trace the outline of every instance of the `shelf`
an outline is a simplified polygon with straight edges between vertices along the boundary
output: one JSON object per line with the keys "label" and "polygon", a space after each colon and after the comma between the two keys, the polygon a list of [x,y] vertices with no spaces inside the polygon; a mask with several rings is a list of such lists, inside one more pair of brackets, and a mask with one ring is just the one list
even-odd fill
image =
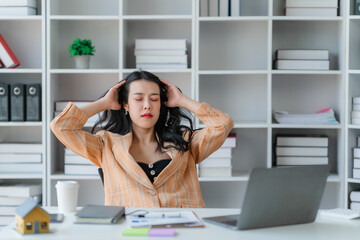
{"label": "shelf", "polygon": [[265,74],[269,73],[265,70],[200,70],[198,71],[199,75],[237,75],[244,74],[248,75],[257,74]]}
{"label": "shelf", "polygon": [[223,22],[230,22],[235,21],[233,22],[242,21],[267,21],[271,18],[267,17],[247,16],[240,16],[238,17],[199,17],[199,21],[204,22],[210,22],[214,21]]}
{"label": "shelf", "polygon": [[190,15],[127,15],[122,18],[125,20],[187,20],[191,21],[192,20],[192,16]]}
{"label": "shelf", "polygon": [[341,183],[341,177],[339,175],[335,174],[330,174],[327,179],[327,182],[330,182]]}
{"label": "shelf", "polygon": [[40,127],[44,124],[41,122],[0,122],[0,127]]}
{"label": "shelf", "polygon": [[348,178],[347,181],[349,183],[356,183],[360,184],[360,179],[350,178]]}
{"label": "shelf", "polygon": [[[192,71],[193,70],[189,68],[187,69],[148,69],[147,71],[153,72],[156,73],[191,73]],[[128,68],[123,70],[124,73],[130,73],[134,71],[138,71],[138,69],[132,68],[130,69]]]}
{"label": "shelf", "polygon": [[360,129],[360,125],[359,125],[350,124],[346,126],[350,129]]}
{"label": "shelf", "polygon": [[312,16],[275,16],[271,18],[271,20],[276,21],[340,21],[344,20],[344,17],[340,16],[334,17],[329,17],[323,16],[325,17],[318,16],[320,17]]}
{"label": "shelf", "polygon": [[97,20],[95,21],[101,20],[99,21],[106,20],[112,20],[117,21],[119,20],[119,16],[109,16],[103,15],[105,16],[87,15],[52,15],[48,17],[51,20]]}
{"label": "shelf", "polygon": [[0,173],[0,179],[42,179],[43,177],[43,175],[41,174],[34,174],[22,173],[6,174]]}
{"label": "shelf", "polygon": [[105,74],[109,73],[110,74],[119,73],[119,70],[117,69],[52,69],[51,68],[50,73],[55,74],[91,74],[96,73]]}
{"label": "shelf", "polygon": [[360,74],[360,70],[349,70],[349,74]]}
{"label": "shelf", "polygon": [[66,175],[62,173],[55,173],[50,175],[50,179],[55,180],[53,179],[63,180],[67,180],[71,179],[74,180],[78,179],[85,180],[101,180],[99,176],[97,175]]}
{"label": "shelf", "polygon": [[321,125],[307,124],[277,124],[275,123],[270,125],[272,126],[270,127],[275,128],[285,128],[302,129],[340,129],[342,128],[341,124],[326,124]]}
{"label": "shelf", "polygon": [[0,16],[0,21],[4,20],[8,20],[23,21],[40,21],[44,18],[42,16],[38,15],[35,15],[31,16]]}
{"label": "shelf", "polygon": [[25,68],[17,67],[19,68],[11,69],[0,69],[0,73],[41,73],[39,74],[43,73],[42,69],[37,69],[39,68],[34,69],[30,68]]}
{"label": "shelf", "polygon": [[[265,128],[269,127],[269,125],[265,123],[254,123],[248,122],[250,123],[238,122],[234,122],[234,128]],[[199,128],[203,128],[206,126],[203,124],[199,124]]]}
{"label": "shelf", "polygon": [[323,75],[341,75],[342,73],[342,71],[338,70],[318,71],[319,70],[272,70],[271,73],[274,74],[306,74]]}

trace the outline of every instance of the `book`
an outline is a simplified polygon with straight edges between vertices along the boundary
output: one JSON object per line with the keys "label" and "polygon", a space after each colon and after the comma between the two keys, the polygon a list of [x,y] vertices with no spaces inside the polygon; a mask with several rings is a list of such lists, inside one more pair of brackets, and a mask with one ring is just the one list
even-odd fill
{"label": "book", "polygon": [[186,50],[184,49],[134,49],[134,55],[137,56],[141,56],[139,55],[146,56],[150,55],[165,56],[182,56],[186,55]]}
{"label": "book", "polygon": [[65,154],[64,159],[64,164],[82,164],[89,165],[90,162],[91,164],[90,160],[87,159],[78,155],[70,154]]}
{"label": "book", "polygon": [[[0,205],[3,206],[18,206],[25,202],[28,198],[29,197],[16,197],[4,196],[0,196]],[[41,197],[39,196],[34,197],[34,201],[36,197],[38,199]]]}
{"label": "book", "polygon": [[328,60],[329,58],[329,51],[327,50],[316,50],[302,49],[304,50],[296,49],[278,49],[276,52],[277,59],[282,60],[289,60],[293,59],[298,60]]}
{"label": "book", "polygon": [[295,156],[297,157],[291,157],[287,156],[285,157],[276,157],[276,164],[279,165],[327,165],[328,163],[328,157],[301,157]]}
{"label": "book", "polygon": [[[0,60],[5,67],[8,68],[15,68],[20,65],[20,63],[7,43],[1,33],[0,35]],[[2,15],[1,12],[0,15]]]}
{"label": "book", "polygon": [[354,148],[353,151],[353,157],[356,158],[360,158],[360,148]]}
{"label": "book", "polygon": [[353,104],[360,104],[360,97],[353,97],[352,100]]}
{"label": "book", "polygon": [[137,65],[136,63],[136,68],[140,68],[144,70],[149,69],[187,69],[187,64],[183,63],[184,64],[177,63],[173,64],[175,63],[170,64],[172,63],[138,63]]}
{"label": "book", "polygon": [[360,191],[351,191],[350,196],[350,201],[356,202],[360,202]]}
{"label": "book", "polygon": [[222,146],[220,147],[223,148],[236,148],[236,134],[229,134],[229,135],[225,140]]}
{"label": "book", "polygon": [[231,159],[232,158],[207,158],[199,163],[200,167],[230,167],[232,166]]}
{"label": "book", "polygon": [[209,0],[208,5],[209,3],[209,16],[213,17],[215,16],[219,16],[219,5],[218,0]]}
{"label": "book", "polygon": [[125,213],[125,208],[122,206],[113,206],[93,205],[86,205],[74,215],[77,217],[75,223],[93,223],[112,224],[116,223]]}
{"label": "book", "polygon": [[360,202],[351,202],[350,205],[350,209],[355,210],[360,210]]}
{"label": "book", "polygon": [[360,111],[360,104],[353,104],[352,110],[355,111]]}
{"label": "book", "polygon": [[285,5],[287,7],[338,7],[338,0],[286,0]]}
{"label": "book", "polygon": [[24,153],[42,153],[42,144],[40,143],[1,143],[0,146],[0,153],[12,153],[16,152],[17,154]]}
{"label": "book", "polygon": [[40,195],[42,192],[42,188],[41,184],[8,184],[0,183],[0,196],[19,197],[31,197],[36,195]]}
{"label": "book", "polygon": [[327,157],[328,155],[328,148],[324,147],[276,147],[276,155],[279,156],[312,156]]}
{"label": "book", "polygon": [[230,16],[240,16],[241,14],[241,6],[240,1],[242,0],[231,0],[230,3]]}
{"label": "book", "polygon": [[[87,164],[89,165],[83,164],[64,164],[64,174],[69,175],[98,175],[98,168],[96,165],[92,164]],[[91,163],[90,161],[87,162]]]}
{"label": "book", "polygon": [[231,158],[232,156],[232,148],[222,148],[220,147],[219,149],[212,153],[209,157],[210,158]]}
{"label": "book", "polygon": [[42,161],[42,154],[38,153],[0,153],[0,163],[41,163]]}
{"label": "book", "polygon": [[353,169],[353,178],[360,178],[360,169]]}
{"label": "book", "polygon": [[16,83],[14,84],[10,84],[10,117],[11,121],[25,121],[26,108],[25,103],[26,100],[25,97],[26,92],[24,84],[20,84]]}
{"label": "book", "polygon": [[202,177],[231,177],[232,175],[232,168],[230,167],[200,167],[199,170],[199,176]]}
{"label": "book", "polygon": [[278,136],[280,137],[276,137],[276,145],[279,146],[298,146],[307,147],[305,146],[312,147],[327,147],[328,145],[328,138],[326,137],[282,137]]}
{"label": "book", "polygon": [[0,173],[42,173],[43,167],[43,165],[39,163],[0,163]]}
{"label": "book", "polygon": [[329,64],[330,64],[329,60],[275,60],[275,69],[282,70],[329,70],[330,66]]}
{"label": "book", "polygon": [[135,49],[179,49],[186,50],[186,39],[135,39]]}
{"label": "book", "polygon": [[285,10],[285,15],[288,16],[325,16],[332,17],[337,16],[338,8],[336,7],[286,7]]}
{"label": "book", "polygon": [[223,16],[229,16],[229,0],[219,0],[218,5],[219,3],[219,16],[225,17]]}
{"label": "book", "polygon": [[36,0],[0,0],[0,7],[23,7],[27,6],[28,7],[37,8],[37,4]]}
{"label": "book", "polygon": [[17,7],[0,7],[0,16],[25,16],[36,15],[36,8],[28,7],[21,7],[15,6]]}
{"label": "book", "polygon": [[331,109],[324,109],[326,110],[322,110],[315,113],[307,114],[291,114],[285,111],[279,111],[275,112],[274,117],[278,123],[283,124],[339,124],[334,115],[334,111]]}
{"label": "book", "polygon": [[10,121],[10,97],[9,88],[9,84],[0,83],[0,121]]}
{"label": "book", "polygon": [[26,84],[26,111],[26,121],[41,121],[41,84]]}
{"label": "book", "polygon": [[187,64],[187,55],[171,56],[165,56],[157,55],[159,56],[153,55],[139,55],[141,56],[136,56],[136,64],[143,63],[174,63]]}
{"label": "book", "polygon": [[209,7],[208,0],[200,0],[200,17],[204,17],[209,16]]}
{"label": "book", "polygon": [[89,101],[73,100],[61,100],[59,101],[55,101],[55,111],[57,111],[61,112],[65,109],[69,102],[71,102],[78,107],[80,107],[88,104],[92,102],[93,101]]}
{"label": "book", "polygon": [[360,159],[354,159],[354,161],[353,168],[360,168]]}
{"label": "book", "polygon": [[17,207],[18,206],[0,206],[0,215],[3,216],[13,216]]}
{"label": "book", "polygon": [[0,216],[0,226],[5,226],[9,225],[13,222],[15,222],[15,220],[14,216]]}

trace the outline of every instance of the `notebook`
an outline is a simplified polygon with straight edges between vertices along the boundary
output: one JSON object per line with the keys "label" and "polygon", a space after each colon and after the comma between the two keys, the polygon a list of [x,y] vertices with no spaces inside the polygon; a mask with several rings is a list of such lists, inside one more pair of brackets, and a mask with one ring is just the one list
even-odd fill
{"label": "notebook", "polygon": [[76,219],[75,223],[92,223],[109,224],[113,224],[117,222],[124,214],[126,209],[122,206],[114,206],[92,205],[85,205],[80,211],[75,214]]}
{"label": "notebook", "polygon": [[316,217],[323,193],[330,168],[326,165],[314,165],[308,166],[285,167],[265,169],[254,169],[250,172],[250,176],[240,214],[236,215],[219,216],[203,218],[204,221],[236,230],[251,229],[313,222]]}

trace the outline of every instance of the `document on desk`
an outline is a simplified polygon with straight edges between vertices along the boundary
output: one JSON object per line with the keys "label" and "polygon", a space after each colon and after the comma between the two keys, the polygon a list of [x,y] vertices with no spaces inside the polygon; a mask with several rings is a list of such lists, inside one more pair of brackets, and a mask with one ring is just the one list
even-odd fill
{"label": "document on desk", "polygon": [[171,212],[165,211],[160,212],[150,212],[146,214],[142,215],[127,215],[126,220],[129,227],[186,227],[204,227],[202,222],[196,215],[193,211],[175,211]]}

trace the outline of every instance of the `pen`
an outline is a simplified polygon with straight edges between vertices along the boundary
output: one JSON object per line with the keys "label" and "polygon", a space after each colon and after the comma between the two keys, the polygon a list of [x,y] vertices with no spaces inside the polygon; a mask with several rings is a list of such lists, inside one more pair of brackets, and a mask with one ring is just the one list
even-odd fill
{"label": "pen", "polygon": [[181,218],[181,214],[179,213],[151,213],[147,214],[141,214],[137,215],[137,217],[142,218]]}

